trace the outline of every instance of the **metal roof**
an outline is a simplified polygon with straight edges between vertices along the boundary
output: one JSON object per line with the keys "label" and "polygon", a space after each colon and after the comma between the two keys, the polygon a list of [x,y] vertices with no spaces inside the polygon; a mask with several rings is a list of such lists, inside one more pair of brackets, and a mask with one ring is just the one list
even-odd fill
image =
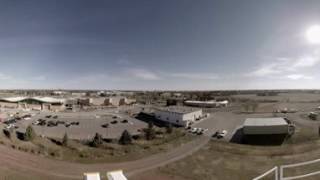
{"label": "metal roof", "polygon": [[161,111],[170,112],[182,114],[185,114],[198,111],[202,109],[194,108],[193,108],[182,106],[168,106],[170,107],[160,108],[159,107],[154,109]]}
{"label": "metal roof", "polygon": [[119,171],[108,172],[107,174],[108,180],[126,180],[128,179],[124,176],[123,171],[119,170]]}
{"label": "metal roof", "polygon": [[279,117],[277,118],[247,118],[244,123],[244,126],[275,126],[286,125],[288,124],[286,120],[283,118]]}
{"label": "metal roof", "polygon": [[26,100],[32,100],[39,101],[45,103],[64,103],[65,100],[63,99],[59,99],[51,97],[11,97],[7,98],[0,98],[0,100],[9,102],[16,103]]}

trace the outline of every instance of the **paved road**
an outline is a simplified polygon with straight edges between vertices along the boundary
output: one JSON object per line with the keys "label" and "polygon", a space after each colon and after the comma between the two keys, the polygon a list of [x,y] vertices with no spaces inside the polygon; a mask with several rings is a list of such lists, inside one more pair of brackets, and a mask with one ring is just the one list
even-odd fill
{"label": "paved road", "polygon": [[56,178],[69,180],[70,179],[83,179],[82,174],[85,172],[100,172],[102,176],[108,171],[120,169],[123,169],[127,176],[129,177],[133,175],[165,165],[181,159],[197,151],[209,142],[209,138],[205,137],[202,137],[187,143],[168,152],[164,153],[157,154],[143,159],[134,161],[122,163],[106,164],[83,164],[60,161],[53,160],[30,154],[11,149],[7,147],[0,145],[0,158],[1,166],[4,166],[11,170],[15,171],[18,173],[22,171],[27,172],[44,177],[56,177]]}

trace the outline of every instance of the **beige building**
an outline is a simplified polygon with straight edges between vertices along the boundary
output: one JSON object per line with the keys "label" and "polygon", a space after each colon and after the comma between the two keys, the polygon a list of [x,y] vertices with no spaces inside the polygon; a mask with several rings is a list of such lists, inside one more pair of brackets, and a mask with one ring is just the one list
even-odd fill
{"label": "beige building", "polygon": [[201,119],[203,116],[203,114],[202,109],[186,107],[176,106],[168,106],[170,107],[162,108],[156,108],[155,111],[155,118],[156,118],[162,121],[180,126],[184,126],[184,127],[188,126],[193,123],[197,120]]}
{"label": "beige building", "polygon": [[48,97],[13,97],[9,98],[0,98],[0,107],[3,108],[22,109],[36,110],[43,111],[41,110],[56,111],[63,110],[65,106],[63,106],[65,101],[64,99],[60,99]]}

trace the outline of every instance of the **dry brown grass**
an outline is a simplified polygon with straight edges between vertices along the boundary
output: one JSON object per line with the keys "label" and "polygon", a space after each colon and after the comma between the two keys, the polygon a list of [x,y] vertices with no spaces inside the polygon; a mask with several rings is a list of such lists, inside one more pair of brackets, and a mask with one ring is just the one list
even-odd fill
{"label": "dry brown grass", "polygon": [[[208,180],[221,179],[251,179],[259,175],[275,166],[280,165],[293,163],[320,158],[319,155],[320,141],[307,142],[293,145],[285,145],[277,147],[271,147],[251,146],[227,143],[224,142],[212,141],[203,149],[193,155],[182,160],[162,168],[160,168],[160,173],[168,175],[181,177],[183,179],[191,179],[189,180],[198,179]],[[303,167],[302,169],[290,170],[287,174],[294,175],[301,174],[301,172],[309,172],[317,168],[319,169],[319,163],[318,166],[314,165],[310,167]],[[312,178],[316,179],[318,178],[314,177]]]}

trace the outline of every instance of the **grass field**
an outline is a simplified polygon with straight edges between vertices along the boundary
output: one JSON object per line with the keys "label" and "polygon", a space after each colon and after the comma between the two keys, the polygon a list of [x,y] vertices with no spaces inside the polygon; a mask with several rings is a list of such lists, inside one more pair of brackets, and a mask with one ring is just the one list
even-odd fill
{"label": "grass field", "polygon": [[[203,180],[234,179],[244,180],[251,179],[274,167],[274,166],[300,162],[319,158],[320,149],[320,141],[318,140],[292,145],[285,145],[278,147],[264,147],[243,145],[214,141],[210,142],[207,146],[195,154],[175,163],[168,165],[157,170],[157,173],[167,175],[167,177],[173,177],[190,180],[203,179]],[[320,162],[319,164],[311,165],[306,167],[290,169],[285,175],[298,175],[302,173],[310,172],[315,169],[319,169]],[[309,179],[320,179],[319,175]]]}
{"label": "grass field", "polygon": [[76,141],[69,141],[68,147],[64,147],[55,143],[50,140],[46,138],[42,138],[38,137],[34,141],[30,142],[21,141],[14,137],[10,139],[7,138],[2,135],[0,137],[0,143],[9,147],[29,153],[36,154],[46,157],[54,159],[73,162],[86,163],[94,163],[117,162],[122,162],[131,161],[147,157],[147,156],[162,152],[165,152],[178,146],[184,143],[191,141],[195,137],[190,135],[186,133],[181,129],[174,129],[170,135],[165,133],[153,140],[149,141],[145,140],[142,138],[133,141],[132,145],[120,145],[116,143],[105,143],[98,148],[94,148]]}

